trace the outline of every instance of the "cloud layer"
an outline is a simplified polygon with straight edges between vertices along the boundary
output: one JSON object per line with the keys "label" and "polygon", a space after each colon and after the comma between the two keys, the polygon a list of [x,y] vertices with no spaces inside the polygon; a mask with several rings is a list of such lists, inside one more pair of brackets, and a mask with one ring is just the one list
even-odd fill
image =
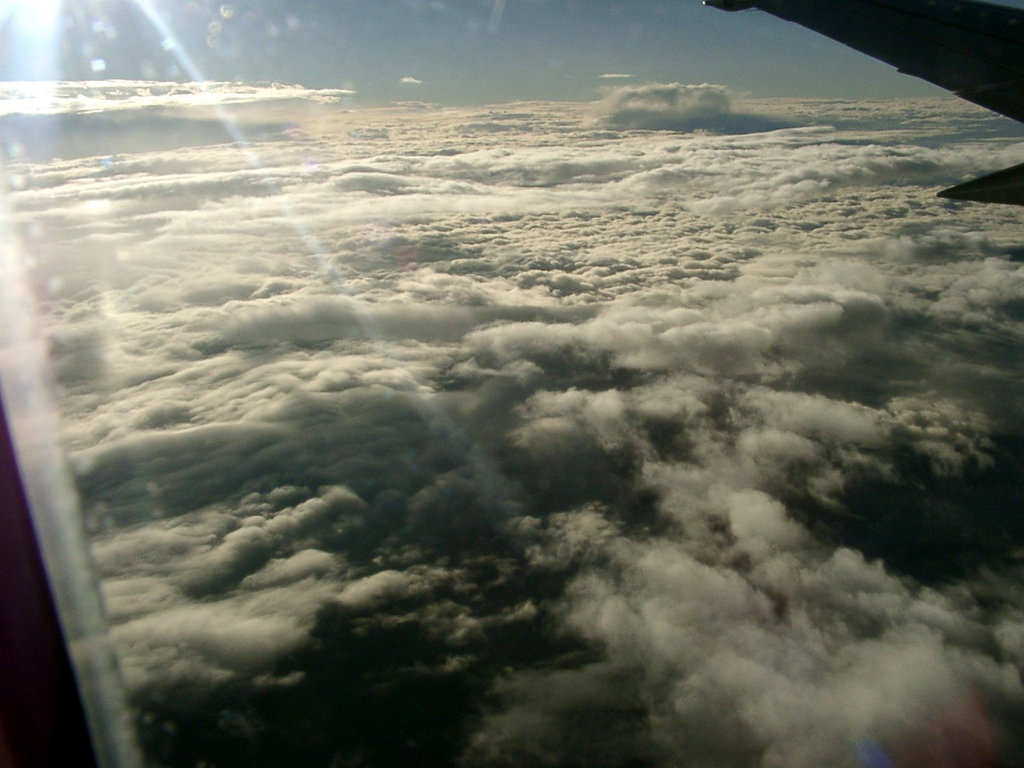
{"label": "cloud layer", "polygon": [[945,102],[750,104],[738,119],[725,90],[710,86],[655,85],[612,91],[595,125],[582,104],[520,104],[481,110],[338,110],[319,97],[244,152],[200,139],[177,151],[107,151],[96,157],[12,165],[14,219],[32,252],[64,420],[64,442],[77,476],[112,627],[145,748],[154,765],[468,765],[925,766],[951,755],[959,767],[1015,765],[1024,753],[1017,726],[1024,714],[1024,591],[1020,588],[1023,323],[1016,211],[936,201],[934,189],[1022,150],[995,122]]}

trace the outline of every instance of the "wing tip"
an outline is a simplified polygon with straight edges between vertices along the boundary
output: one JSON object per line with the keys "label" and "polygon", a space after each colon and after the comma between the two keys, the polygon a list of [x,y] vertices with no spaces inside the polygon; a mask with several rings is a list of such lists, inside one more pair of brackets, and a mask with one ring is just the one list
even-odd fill
{"label": "wing tip", "polygon": [[756,7],[756,0],[703,0],[703,5],[716,8],[727,11],[738,11]]}
{"label": "wing tip", "polygon": [[937,192],[938,197],[950,200],[1005,204],[1023,206],[1024,202],[1024,164],[1020,164]]}

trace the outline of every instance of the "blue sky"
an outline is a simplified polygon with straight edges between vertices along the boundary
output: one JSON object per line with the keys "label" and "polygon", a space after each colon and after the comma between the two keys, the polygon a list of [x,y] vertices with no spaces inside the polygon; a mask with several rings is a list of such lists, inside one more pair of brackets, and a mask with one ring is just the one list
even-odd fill
{"label": "blue sky", "polygon": [[[719,83],[756,96],[871,97],[936,93],[935,89],[822,38],[759,12],[729,14],[703,7],[698,0],[386,0],[292,0],[153,0],[153,7],[204,76],[210,79],[274,80],[316,87],[346,87],[358,90],[361,103],[383,103],[396,100],[418,100],[447,104],[477,104],[536,99],[593,100],[611,82],[601,75],[631,75],[631,82]],[[65,2],[61,77],[177,79],[185,76],[135,2],[125,0]],[[47,74],[39,30],[17,25],[18,3],[10,3],[2,42],[2,79],[38,78]]]}

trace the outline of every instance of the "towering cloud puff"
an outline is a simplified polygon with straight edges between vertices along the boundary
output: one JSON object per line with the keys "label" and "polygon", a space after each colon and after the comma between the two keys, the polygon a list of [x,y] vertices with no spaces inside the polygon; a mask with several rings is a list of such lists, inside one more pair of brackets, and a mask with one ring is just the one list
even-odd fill
{"label": "towering cloud puff", "polygon": [[[687,85],[674,83],[666,84],[630,85],[610,90],[601,102],[596,105],[595,112],[602,123],[618,129],[660,130],[686,132],[701,130],[726,133],[748,133],[769,130],[783,124],[765,117],[734,112],[733,96],[726,87],[718,85]],[[602,77],[622,77],[618,75],[606,75]]]}

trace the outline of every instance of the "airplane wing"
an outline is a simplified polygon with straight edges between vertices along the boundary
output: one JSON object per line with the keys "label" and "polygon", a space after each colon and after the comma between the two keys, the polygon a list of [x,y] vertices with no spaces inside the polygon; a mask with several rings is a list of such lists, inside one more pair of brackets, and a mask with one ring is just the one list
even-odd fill
{"label": "airplane wing", "polygon": [[[756,8],[806,27],[896,67],[903,73],[914,75],[955,93],[960,97],[1024,123],[1024,10],[969,0],[703,0],[707,5],[731,11]],[[941,192],[942,197],[1024,205],[1024,164]]]}

